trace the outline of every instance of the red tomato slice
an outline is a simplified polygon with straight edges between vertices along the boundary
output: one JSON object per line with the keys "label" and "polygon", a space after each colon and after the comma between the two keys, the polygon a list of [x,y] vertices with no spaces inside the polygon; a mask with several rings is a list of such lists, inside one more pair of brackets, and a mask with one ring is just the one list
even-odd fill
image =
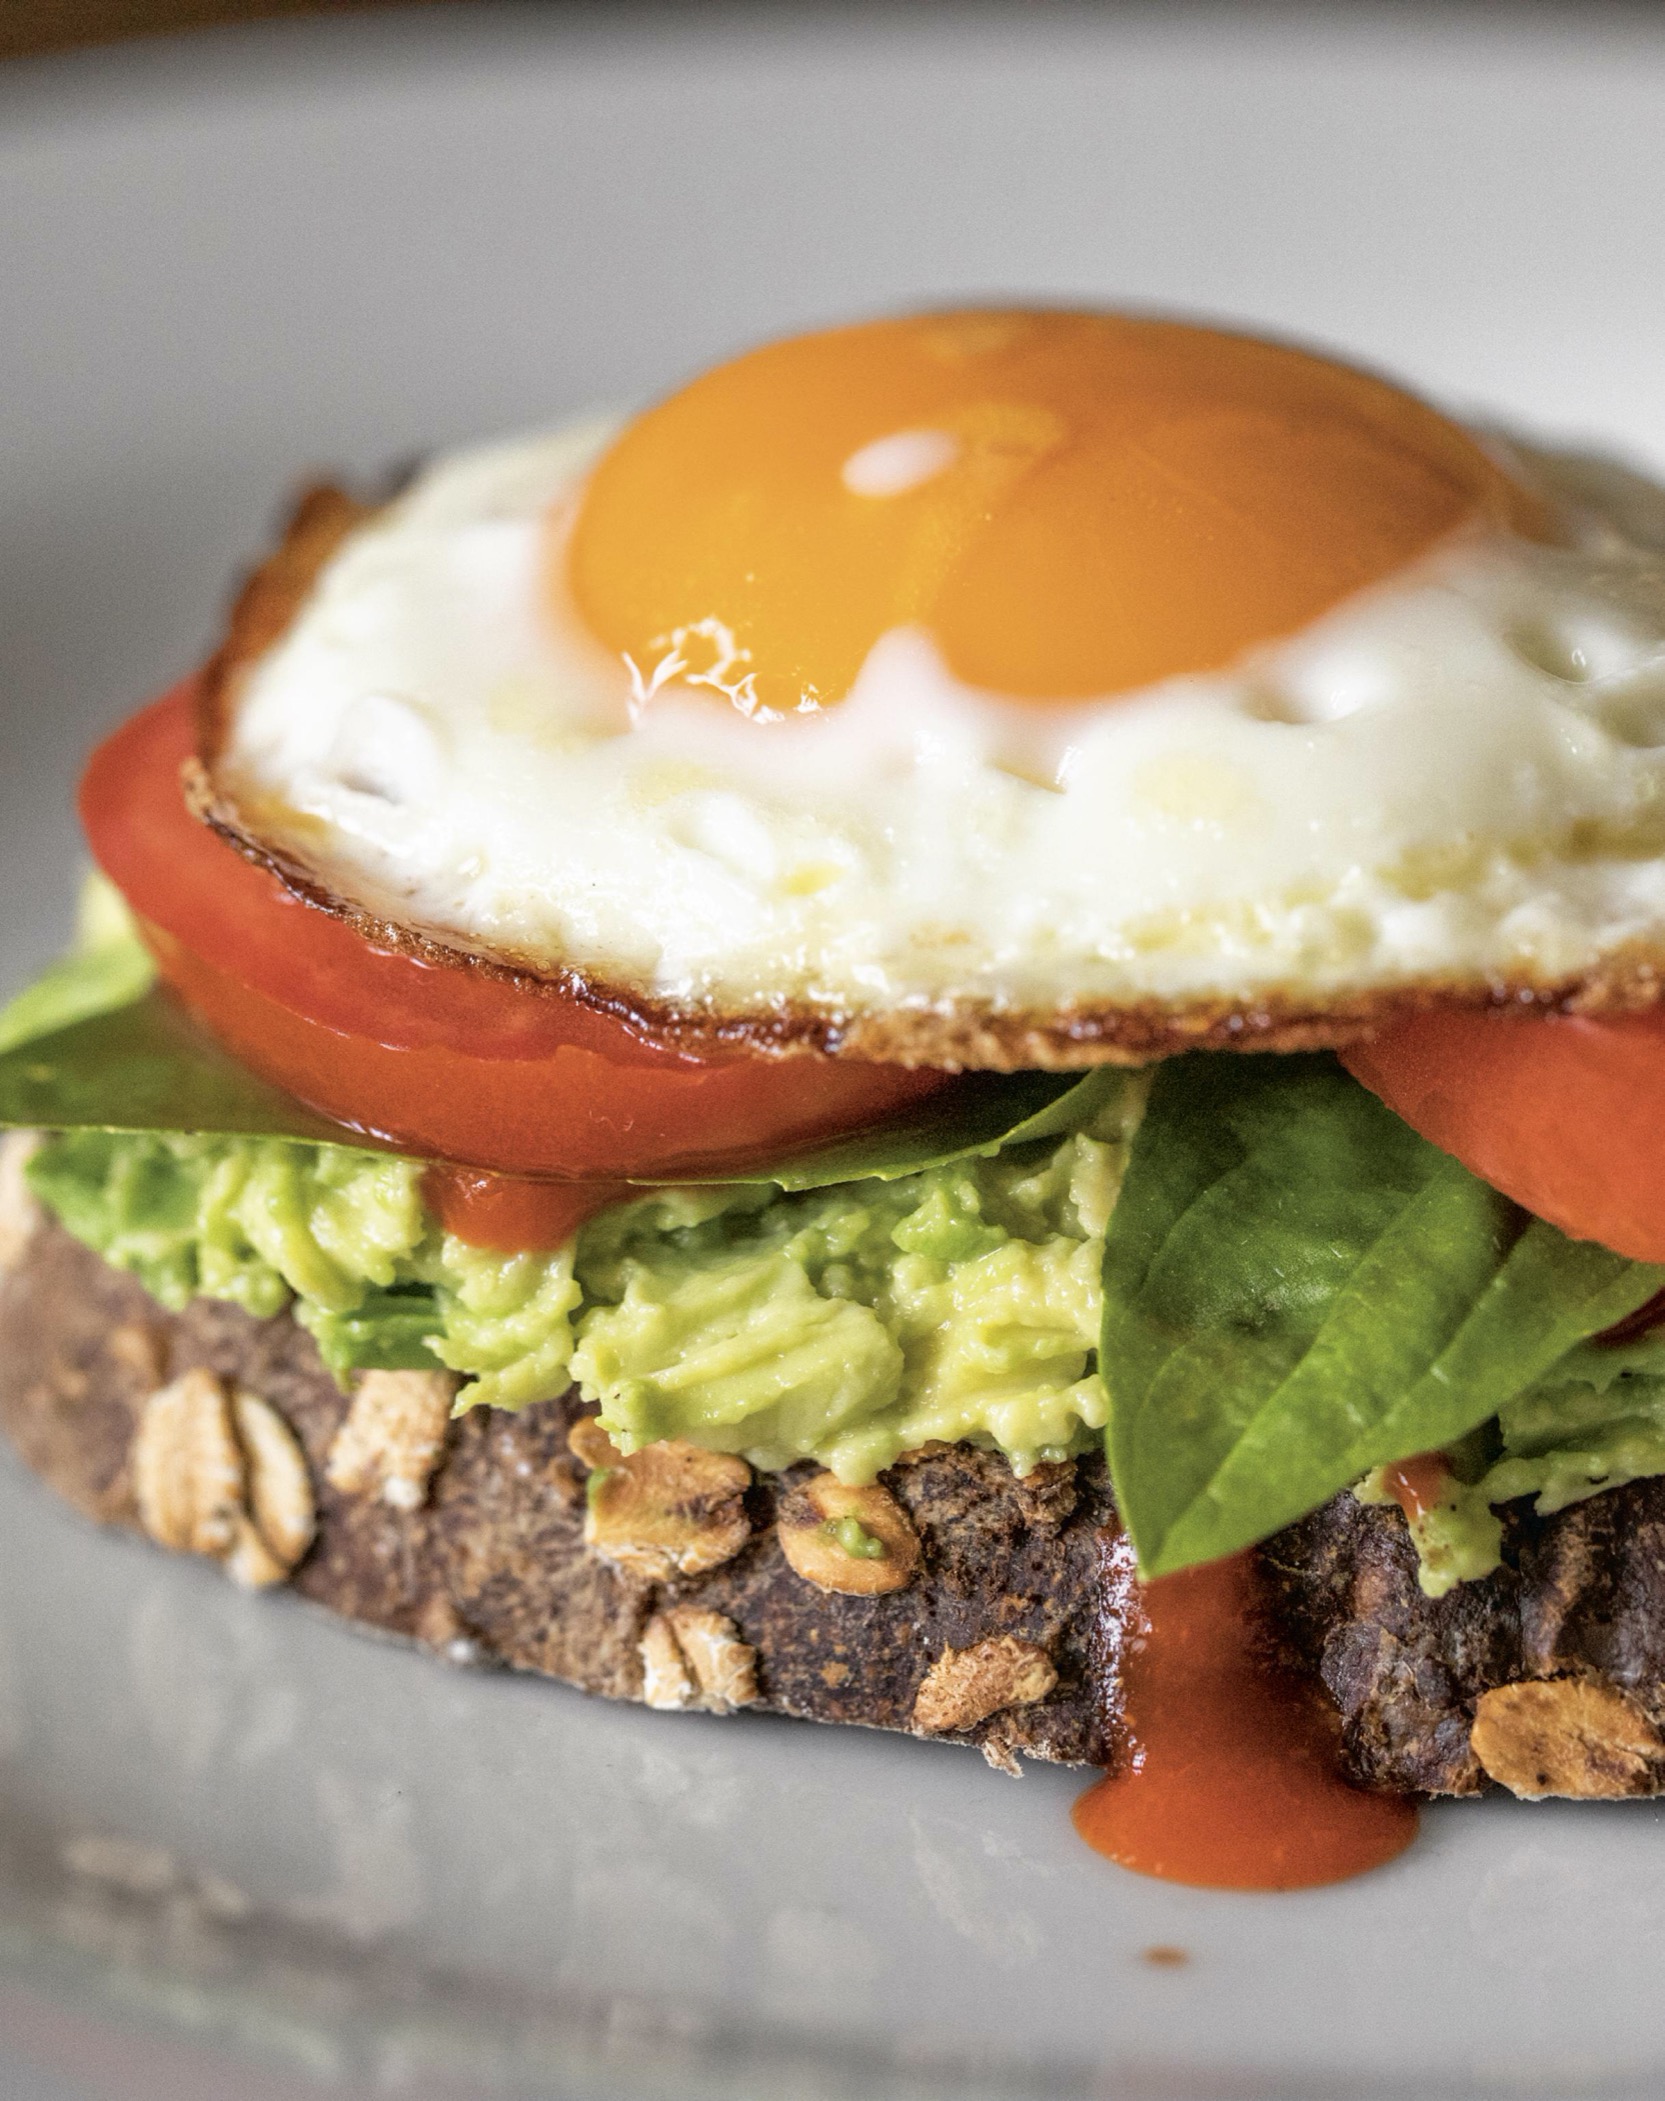
{"label": "red tomato slice", "polygon": [[301,901],[191,816],[182,801],[178,770],[193,748],[194,681],[187,681],[119,728],[93,755],[81,785],[81,816],[97,861],[133,907],[165,977],[200,1021],[254,1070],[335,1119],[423,1155],[509,1174],[588,1179],[740,1172],[796,1147],[874,1122],[944,1085],[946,1074],[809,1056],[775,1060],[728,1049],[705,1059],[649,1042],[623,1022],[559,994],[543,994],[462,966],[432,965],[372,945],[343,921]]}
{"label": "red tomato slice", "polygon": [[434,1166],[425,1173],[422,1187],[427,1206],[447,1232],[472,1245],[507,1252],[550,1250],[563,1246],[589,1218],[615,1203],[647,1194],[643,1187],[622,1183],[555,1181],[506,1176],[460,1168]]}
{"label": "red tomato slice", "polygon": [[1598,1017],[1513,1012],[1459,1010],[1421,1014],[1342,1054],[1344,1066],[1417,1130],[1506,1195],[1576,1238],[1595,1240],[1633,1259],[1665,1263],[1665,1011]]}

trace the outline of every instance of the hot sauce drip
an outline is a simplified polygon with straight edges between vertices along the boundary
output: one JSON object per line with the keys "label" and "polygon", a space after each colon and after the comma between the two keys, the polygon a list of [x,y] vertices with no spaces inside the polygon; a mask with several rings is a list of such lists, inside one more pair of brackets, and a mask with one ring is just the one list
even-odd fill
{"label": "hot sauce drip", "polygon": [[1417,1808],[1406,1798],[1366,1793],[1347,1784],[1337,1769],[1337,1730],[1317,1688],[1269,1665],[1258,1652],[1253,1625],[1257,1575],[1253,1555],[1244,1554],[1159,1579],[1138,1592],[1146,1627],[1127,1647],[1126,1722],[1131,1741],[1128,1759],[1082,1795],[1073,1813],[1077,1830],[1096,1850],[1136,1872],[1196,1886],[1260,1890],[1296,1889],[1344,1879],[1391,1860],[1408,1845],[1417,1828]]}
{"label": "hot sauce drip", "polygon": [[453,1167],[433,1166],[425,1172],[422,1185],[424,1200],[446,1231],[470,1245],[507,1253],[552,1251],[566,1244],[587,1220],[612,1204],[647,1193],[642,1189],[622,1182],[571,1183],[501,1175]]}
{"label": "hot sauce drip", "polygon": [[1384,1469],[1383,1484],[1408,1521],[1415,1523],[1439,1502],[1451,1478],[1450,1468],[1440,1452],[1424,1452]]}

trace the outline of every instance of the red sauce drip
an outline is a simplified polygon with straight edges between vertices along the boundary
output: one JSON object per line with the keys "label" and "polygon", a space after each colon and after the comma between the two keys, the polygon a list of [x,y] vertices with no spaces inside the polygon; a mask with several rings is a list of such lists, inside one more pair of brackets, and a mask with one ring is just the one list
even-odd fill
{"label": "red sauce drip", "polygon": [[507,1176],[456,1167],[430,1167],[423,1176],[423,1197],[446,1231],[471,1245],[502,1252],[551,1251],[565,1244],[590,1217],[612,1204],[646,1192],[629,1184],[605,1182],[559,1182]]}
{"label": "red sauce drip", "polygon": [[1253,1555],[1245,1554],[1157,1580],[1142,1590],[1145,1632],[1127,1645],[1126,1720],[1131,1740],[1129,1757],[1079,1798],[1073,1815],[1077,1830],[1097,1851],[1137,1872],[1198,1887],[1291,1890],[1345,1879],[1391,1860],[1408,1845],[1418,1827],[1416,1805],[1403,1797],[1364,1793],[1340,1777],[1336,1721],[1317,1687],[1272,1668],[1257,1653],[1253,1627],[1257,1574]]}
{"label": "red sauce drip", "polygon": [[1384,1470],[1383,1484],[1409,1521],[1415,1522],[1439,1502],[1450,1476],[1450,1470],[1443,1456],[1435,1451],[1415,1455]]}

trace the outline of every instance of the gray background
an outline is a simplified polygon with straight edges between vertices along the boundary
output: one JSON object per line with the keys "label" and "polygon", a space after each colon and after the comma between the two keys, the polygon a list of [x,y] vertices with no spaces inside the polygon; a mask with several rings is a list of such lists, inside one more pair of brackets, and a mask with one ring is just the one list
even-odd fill
{"label": "gray background", "polygon": [[[0,977],[16,979],[62,935],[78,857],[68,800],[87,739],[201,654],[232,572],[257,548],[283,489],[316,465],[368,472],[427,447],[650,392],[761,333],[907,302],[997,294],[1175,305],[1295,332],[1400,369],[1445,399],[1665,464],[1665,22],[1652,12],[913,9],[868,13],[471,11],[328,21],[13,65],[0,75],[0,859]],[[1665,1816],[1653,1808],[1443,1811],[1407,1860],[1356,1887],[1278,1900],[1213,1897],[1120,1878],[1072,1843],[1067,1775],[1007,1783],[958,1753],[759,1723],[711,1724],[613,1712],[534,1684],[460,1676],[78,1526],[0,1466],[0,2093],[25,2097],[313,2093],[880,2094],[1644,2093],[1665,2083]],[[1188,1947],[1183,1970],[1142,1963],[1152,1942]]]}

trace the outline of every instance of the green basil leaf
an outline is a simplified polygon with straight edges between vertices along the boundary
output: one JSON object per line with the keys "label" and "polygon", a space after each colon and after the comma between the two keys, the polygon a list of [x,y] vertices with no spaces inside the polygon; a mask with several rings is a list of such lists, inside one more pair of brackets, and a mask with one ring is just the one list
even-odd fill
{"label": "green basil leaf", "polygon": [[141,998],[155,980],[155,967],[137,935],[129,910],[112,884],[98,874],[86,877],[78,904],[76,938],[71,950],[53,963],[0,1010],[0,1052],[99,1013],[106,1012]]}
{"label": "green basil leaf", "polygon": [[962,1074],[953,1084],[901,1116],[803,1152],[770,1169],[709,1179],[726,1183],[772,1184],[792,1192],[866,1179],[890,1180],[972,1156],[991,1154],[1008,1146],[1066,1134],[1084,1127],[1130,1083],[1127,1070],[1101,1066],[1084,1077],[1036,1072]]}
{"label": "green basil leaf", "polygon": [[1112,1402],[1107,1442],[1117,1502],[1147,1576],[1233,1553],[1293,1521],[1375,1466],[1454,1441],[1540,1379],[1577,1343],[1627,1315],[1661,1287],[1665,1274],[1532,1220],[1403,1123],[1329,1058],[1192,1055],[1159,1070],[1107,1237],[1101,1367]]}
{"label": "green basil leaf", "polygon": [[1609,1342],[1594,1338],[1581,1342],[1553,1367],[1543,1383],[1557,1386],[1576,1383],[1603,1393],[1617,1381],[1637,1375],[1665,1380],[1665,1329],[1651,1325],[1643,1333]]}
{"label": "green basil leaf", "polygon": [[[256,1077],[191,1021],[166,992],[153,988],[148,961],[134,943],[138,959],[113,947],[103,964],[93,952],[68,956],[0,1013],[0,1032],[17,1015],[10,1038],[0,1033],[0,1125],[278,1136],[383,1151],[398,1149],[337,1124]],[[809,1149],[763,1171],[683,1180],[759,1184],[804,1190],[868,1178],[890,1179],[1012,1144],[1058,1136],[1085,1125],[1128,1084],[1127,1072],[1103,1067],[1087,1075],[970,1073],[898,1117]],[[54,1025],[65,1012],[78,1016],[66,1026]]]}
{"label": "green basil leaf", "polygon": [[154,988],[138,1000],[27,1041],[0,1054],[0,1125],[275,1136],[383,1151],[396,1150],[323,1117],[257,1077],[197,1027],[168,995]]}

